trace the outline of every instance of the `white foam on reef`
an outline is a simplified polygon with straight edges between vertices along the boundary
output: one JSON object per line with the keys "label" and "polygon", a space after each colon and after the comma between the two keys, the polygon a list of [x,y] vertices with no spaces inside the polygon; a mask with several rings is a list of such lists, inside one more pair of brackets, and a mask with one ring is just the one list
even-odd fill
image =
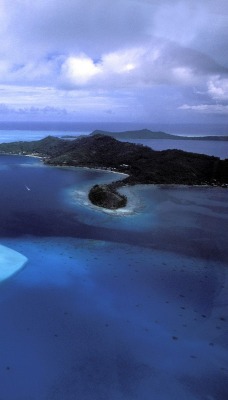
{"label": "white foam on reef", "polygon": [[[138,201],[133,193],[131,197],[131,192],[125,187],[118,190],[121,193],[125,194],[125,191],[128,190],[128,201],[127,206],[117,209],[111,210],[113,209],[108,209],[94,205],[88,198],[89,192],[94,183],[87,184],[80,187],[80,189],[75,188],[70,188],[67,192],[67,196],[71,204],[79,203],[82,206],[98,211],[108,214],[119,216],[131,215],[135,213],[139,206]],[[103,181],[103,182],[99,180],[99,184],[106,184],[116,181],[112,179],[112,175],[121,177],[123,176],[127,177],[129,175],[127,174],[107,169],[98,168],[80,167],[76,167],[62,166],[59,168],[63,168],[75,170],[88,170],[95,173],[100,172],[107,174],[107,177],[111,178]]]}
{"label": "white foam on reef", "polygon": [[91,203],[88,197],[89,191],[91,189],[91,185],[87,187],[84,187],[79,190],[71,189],[68,193],[72,203],[78,202],[81,205],[95,210],[103,213],[112,215],[117,216],[126,216],[134,214],[139,211],[143,207],[139,198],[134,192],[131,187],[124,187],[117,190],[122,194],[127,195],[127,205],[124,207],[118,209],[114,209],[114,210],[101,207],[95,205]]}
{"label": "white foam on reef", "polygon": [[43,169],[44,165],[44,164],[40,162],[35,162],[31,164],[22,163],[17,165],[21,166],[19,167],[28,168],[33,168],[42,167]]}
{"label": "white foam on reef", "polygon": [[136,212],[136,208],[135,204],[132,203],[134,202],[129,202],[129,197],[127,206],[114,210],[101,207],[95,205],[91,203],[88,197],[89,189],[88,190],[74,190],[72,193],[72,197],[82,205],[89,207],[95,210],[100,211],[107,214],[116,215],[131,215]]}
{"label": "white foam on reef", "polygon": [[27,261],[27,259],[25,256],[18,252],[2,245],[0,245],[0,282],[5,280],[12,276],[13,275],[21,269]]}

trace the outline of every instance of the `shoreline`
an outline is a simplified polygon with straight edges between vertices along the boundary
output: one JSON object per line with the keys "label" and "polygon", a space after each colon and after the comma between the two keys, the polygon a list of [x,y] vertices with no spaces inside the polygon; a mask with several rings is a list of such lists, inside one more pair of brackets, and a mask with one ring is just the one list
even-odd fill
{"label": "shoreline", "polygon": [[[81,190],[73,189],[70,190],[69,195],[73,204],[77,202],[84,207],[88,207],[93,210],[99,212],[113,216],[120,217],[125,217],[140,213],[144,206],[142,201],[140,198],[139,193],[134,193],[134,188],[136,192],[142,187],[142,189],[157,188],[164,190],[179,189],[217,189],[221,188],[220,186],[202,185],[195,185],[173,184],[135,184],[137,185],[125,186],[121,187],[120,190],[123,194],[127,196],[128,201],[126,206],[121,208],[115,209],[110,209],[98,206],[92,203],[89,198],[88,195],[90,189],[90,185],[86,187]],[[76,168],[81,168],[80,166]]]}
{"label": "shoreline", "polygon": [[[86,199],[83,200],[84,205],[90,205],[97,209],[112,215],[130,215],[135,212],[135,207],[129,207],[129,201],[131,197],[128,190],[127,196],[126,196],[118,191],[124,191],[128,188],[135,186],[142,185],[150,186],[151,185],[158,186],[164,189],[167,188],[193,187],[204,188],[214,188],[212,187],[228,188],[228,184],[224,183],[220,183],[215,180],[210,183],[206,182],[201,184],[192,184],[170,183],[147,183],[138,181],[134,182],[134,175],[119,171],[115,168],[101,167],[76,166],[72,165],[57,165],[49,164],[45,162],[49,158],[44,156],[39,156],[33,153],[22,154],[0,153],[0,155],[17,156],[36,158],[42,161],[44,165],[52,167],[75,169],[79,168],[87,170],[117,174],[126,178],[124,179],[116,180],[102,184],[102,183],[95,185],[98,189],[102,188],[105,201],[100,201],[94,196],[91,201],[91,192],[95,186],[86,189]],[[126,198],[126,206],[121,206],[116,202],[113,207],[113,200],[118,195],[121,199]],[[131,177],[133,180],[129,183],[124,181]]]}
{"label": "shoreline", "polygon": [[75,203],[76,201],[83,206],[88,207],[93,210],[96,211],[115,216],[127,216],[135,214],[137,212],[135,208],[133,206],[129,207],[129,205],[121,208],[115,209],[111,209],[98,206],[92,203],[89,199],[88,195],[89,191],[76,190],[72,190],[71,196],[72,198],[72,202]]}
{"label": "shoreline", "polygon": [[37,158],[43,160],[44,160],[44,157],[32,154],[24,154],[8,153],[0,153],[0,156],[5,156],[3,155],[10,156],[17,156],[26,157]]}

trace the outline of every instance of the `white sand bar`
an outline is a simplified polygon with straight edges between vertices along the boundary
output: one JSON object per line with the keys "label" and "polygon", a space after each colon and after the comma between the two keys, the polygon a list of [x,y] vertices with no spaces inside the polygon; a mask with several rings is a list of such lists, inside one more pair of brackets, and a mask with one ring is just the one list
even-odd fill
{"label": "white sand bar", "polygon": [[2,245],[0,245],[0,282],[7,279],[20,270],[24,265],[27,261],[27,259],[25,256],[18,252]]}

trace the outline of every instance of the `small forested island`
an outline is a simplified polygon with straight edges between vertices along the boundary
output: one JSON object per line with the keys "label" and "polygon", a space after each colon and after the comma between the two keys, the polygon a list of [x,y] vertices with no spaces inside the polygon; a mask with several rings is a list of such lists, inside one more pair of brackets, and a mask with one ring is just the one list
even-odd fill
{"label": "small forested island", "polygon": [[127,175],[123,180],[119,180],[105,185],[96,185],[92,187],[89,193],[89,198],[92,203],[98,206],[111,209],[115,209],[126,206],[127,198],[118,192],[118,188],[129,185],[142,184],[172,184],[199,185],[228,186],[228,159],[222,160],[216,157],[176,150],[172,150],[156,151],[144,145],[125,142],[121,142],[110,136],[96,133],[88,136],[83,136],[71,141],[50,136],[38,141],[5,143],[0,144],[0,154],[9,154],[30,155],[42,157],[45,164],[57,166],[71,166],[95,168],[100,168],[122,173]]}

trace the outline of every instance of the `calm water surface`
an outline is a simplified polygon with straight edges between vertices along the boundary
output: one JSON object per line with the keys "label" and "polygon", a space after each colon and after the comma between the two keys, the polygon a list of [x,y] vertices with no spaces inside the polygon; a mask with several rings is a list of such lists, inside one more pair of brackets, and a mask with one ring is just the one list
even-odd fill
{"label": "calm water surface", "polygon": [[25,256],[28,260],[22,269],[0,284],[0,399],[5,400],[168,400],[224,400],[228,397],[227,384],[227,262],[228,258],[227,241],[228,206],[226,190],[218,188],[203,188],[140,186],[128,189],[129,199],[128,214],[106,213],[88,205],[86,192],[92,184],[121,178],[115,174],[89,170],[46,167],[37,159],[15,156],[0,156],[0,244]]}

